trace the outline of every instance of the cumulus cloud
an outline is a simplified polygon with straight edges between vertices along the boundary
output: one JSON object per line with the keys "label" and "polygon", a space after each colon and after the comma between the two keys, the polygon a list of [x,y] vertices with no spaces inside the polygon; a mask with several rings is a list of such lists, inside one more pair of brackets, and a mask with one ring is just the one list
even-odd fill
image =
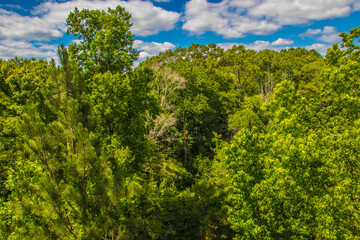
{"label": "cumulus cloud", "polygon": [[313,44],[308,46],[305,46],[305,49],[310,50],[314,49],[315,50],[321,54],[321,55],[325,56],[327,52],[327,49],[331,47],[331,45],[324,44],[318,43]]}
{"label": "cumulus cloud", "polygon": [[341,37],[339,37],[339,33],[334,27],[330,26],[325,26],[323,30],[319,29],[309,29],[305,32],[299,35],[301,37],[314,37],[318,40],[323,42],[332,43],[341,41]]}
{"label": "cumulus cloud", "polygon": [[[259,40],[252,43],[246,44],[244,44],[245,48],[248,49],[252,49],[256,51],[261,51],[267,49],[278,51],[280,51],[283,49],[289,49],[289,47],[285,47],[285,45],[293,44],[291,40],[285,40],[290,44],[282,44],[276,45],[286,39],[280,40],[279,39],[275,41],[274,42],[264,41]],[[285,41],[283,42],[285,43]]]}
{"label": "cumulus cloud", "polygon": [[292,40],[287,39],[279,38],[278,39],[270,44],[273,46],[285,46],[293,44],[295,42]]}
{"label": "cumulus cloud", "polygon": [[267,49],[274,49],[271,47],[271,43],[269,41],[265,41],[259,40],[253,43],[247,44],[245,44],[245,47],[248,49],[252,49],[256,51],[259,51]]}
{"label": "cumulus cloud", "polygon": [[290,45],[291,45],[295,42],[287,39],[279,38],[275,41],[271,42],[268,41],[258,40],[252,43],[240,44],[242,43],[220,43],[216,45],[226,50],[232,48],[235,44],[236,46],[240,45],[244,45],[246,49],[252,49],[258,51],[269,49],[277,51],[279,51],[282,49],[286,49],[290,47],[284,47]]}
{"label": "cumulus cloud", "polygon": [[27,40],[50,40],[58,38],[63,36],[63,32],[55,28],[50,24],[43,19],[36,17],[22,16],[16,13],[0,9],[0,39]]}
{"label": "cumulus cloud", "polygon": [[313,20],[320,20],[332,18],[337,17],[343,17],[349,15],[354,9],[354,4],[358,2],[358,0],[316,0],[318,1],[308,0],[264,0],[259,4],[249,10],[249,14],[253,16],[261,17],[265,17],[277,22],[282,25],[298,24],[307,23]]}
{"label": "cumulus cloud", "polygon": [[290,47],[284,47],[293,43],[293,41],[279,38],[279,39],[273,42],[266,41],[260,40],[255,41],[251,43],[243,43],[245,44],[237,43],[220,43],[216,45],[226,50],[232,48],[235,44],[236,46],[240,45],[244,45],[246,49],[251,49],[257,51],[259,51],[267,49],[278,51],[282,50],[283,49],[287,49]]}
{"label": "cumulus cloud", "polygon": [[235,38],[244,37],[244,33],[252,33],[258,35],[268,34],[279,29],[279,25],[266,20],[262,20],[246,15],[247,9],[255,4],[256,0],[237,1],[225,0],[219,3],[211,3],[204,0],[191,0],[186,4],[185,17],[185,22],[182,28],[196,34],[202,34],[207,31],[212,31],[225,37],[230,38]]}
{"label": "cumulus cloud", "polygon": [[161,31],[173,29],[180,17],[179,13],[165,10],[159,7],[154,6],[151,2],[138,0],[125,1],[113,0],[71,0],[73,1],[61,2],[48,1],[42,3],[34,8],[31,12],[33,16],[23,16],[17,13],[0,9],[0,39],[27,40],[33,40],[44,41],[56,39],[63,36],[66,30],[66,19],[68,14],[76,7],[80,9],[84,8],[105,10],[109,7],[114,8],[119,5],[125,7],[132,15],[131,21],[133,25],[131,29],[134,35],[145,36],[156,34]]}
{"label": "cumulus cloud", "polygon": [[167,11],[159,7],[155,7],[152,3],[143,1],[133,0],[135,1],[124,2],[123,5],[132,15],[132,19],[131,20],[133,24],[132,31],[133,34],[141,36],[147,36],[159,33],[161,31],[165,31],[173,29],[180,18],[180,14],[176,12]]}
{"label": "cumulus cloud", "polygon": [[21,5],[11,4],[0,4],[0,7],[4,8],[8,8],[13,9],[23,10],[23,7],[19,6]]}
{"label": "cumulus cloud", "polygon": [[225,42],[227,43],[220,43],[216,44],[217,46],[224,49],[225,50],[227,50],[233,47],[234,45],[237,46],[242,45],[238,43]]}
{"label": "cumulus cloud", "polygon": [[354,5],[354,9],[355,11],[359,11],[360,9],[360,2],[356,2]]}
{"label": "cumulus cloud", "polygon": [[[123,6],[126,10],[132,14],[131,22],[133,23],[131,30],[134,35],[143,36],[147,36],[158,33],[161,31],[173,29],[180,18],[180,14],[176,12],[170,11],[154,6],[150,1],[136,0],[123,1],[121,0],[72,0],[64,2],[46,1],[41,3],[35,7],[30,11],[31,15],[25,16],[10,10],[0,9],[0,38],[1,42],[0,49],[0,58],[7,58],[16,56],[23,57],[36,57],[49,59],[56,56],[56,48],[54,49],[52,45],[47,45],[43,43],[63,37],[67,28],[66,23],[66,19],[69,13],[77,6],[80,10],[84,8],[106,10],[109,8],[114,8],[119,5]],[[19,7],[15,5],[8,6],[0,5],[0,6],[14,9]],[[12,45],[17,42],[19,45]]]}
{"label": "cumulus cloud", "polygon": [[307,37],[315,35],[321,34],[322,30],[320,29],[309,29],[304,33],[302,33],[298,36],[303,37]]}
{"label": "cumulus cloud", "polygon": [[218,3],[212,3],[205,0],[191,0],[186,4],[184,29],[196,34],[202,34],[207,31],[211,31],[228,38],[236,38],[243,37],[247,34],[263,35],[272,33],[286,25],[293,25],[309,23],[312,21],[348,16],[352,12],[360,10],[360,5],[358,0],[320,0],[316,1],[310,0],[246,0],[242,1],[232,0],[223,0]]}
{"label": "cumulus cloud", "polygon": [[51,60],[52,58],[57,59],[57,45],[46,44],[42,43],[37,43],[33,44],[25,41],[15,40],[0,40],[0,58],[3,59],[9,59],[14,57],[15,56],[24,58],[28,58],[35,57],[42,58],[47,60]]}
{"label": "cumulus cloud", "polygon": [[[232,48],[235,44],[236,46],[240,45],[244,45],[246,49],[251,49],[257,51],[261,51],[267,49],[278,51],[280,51],[283,49],[289,49],[289,47],[280,46],[276,46],[276,44],[273,44],[279,40],[277,40],[273,42],[259,40],[251,43],[242,44],[240,43],[220,43],[216,45],[226,50]],[[322,55],[325,56],[327,52],[327,49],[331,47],[332,46],[328,44],[317,43],[310,45],[304,47],[305,49],[310,50],[314,49]]]}
{"label": "cumulus cloud", "polygon": [[317,39],[324,42],[331,43],[337,42],[341,41],[341,37],[339,35],[339,31],[338,33],[334,27],[325,27],[322,32],[321,37],[320,35]]}
{"label": "cumulus cloud", "polygon": [[139,61],[140,62],[144,60],[149,57],[154,56],[161,52],[164,52],[169,49],[174,49],[176,46],[173,44],[169,42],[160,43],[156,42],[146,42],[139,40],[135,40],[134,43],[133,47],[139,51],[140,53],[138,62]]}
{"label": "cumulus cloud", "polygon": [[158,42],[146,42],[139,40],[135,40],[133,46],[136,49],[140,52],[139,55],[139,59],[134,63],[134,67],[138,67],[139,63],[147,59],[160,53],[160,52],[164,52],[169,49],[173,49],[177,46],[169,42],[160,43]]}
{"label": "cumulus cloud", "polygon": [[63,24],[69,12],[77,6],[80,10],[85,8],[90,9],[94,9],[107,10],[108,7],[113,8],[119,5],[123,6],[126,10],[132,14],[131,22],[134,24],[131,29],[133,34],[141,36],[146,36],[156,34],[161,31],[173,29],[180,17],[180,13],[165,10],[159,7],[154,6],[151,2],[138,0],[123,1],[115,0],[74,0],[63,3],[46,2],[39,5],[34,11],[34,13],[43,14],[45,20],[54,24]]}

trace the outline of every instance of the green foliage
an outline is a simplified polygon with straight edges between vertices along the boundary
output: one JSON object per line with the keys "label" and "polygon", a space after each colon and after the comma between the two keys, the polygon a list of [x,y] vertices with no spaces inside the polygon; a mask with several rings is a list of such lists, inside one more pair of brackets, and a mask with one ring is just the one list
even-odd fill
{"label": "green foliage", "polygon": [[68,15],[67,22],[68,27],[67,34],[71,33],[78,38],[81,42],[71,44],[69,48],[70,54],[74,58],[81,68],[85,69],[90,73],[104,73],[108,71],[120,73],[130,71],[133,61],[137,59],[138,54],[132,47],[133,39],[130,30],[131,24],[129,20],[131,16],[124,8],[118,6],[114,9],[108,9],[108,12],[96,10],[92,10],[84,9],[80,11],[77,8]]}
{"label": "green foliage", "polygon": [[141,69],[125,76],[119,73],[114,74],[109,72],[102,74],[96,74],[92,79],[89,86],[90,92],[89,96],[91,104],[93,107],[93,114],[96,119],[97,125],[102,141],[112,141],[113,137],[117,141],[128,146],[134,153],[139,154],[144,151],[145,143],[144,143],[146,112],[153,114],[156,112],[156,104],[150,95],[149,81],[153,78],[151,72],[147,69]]}
{"label": "green foliage", "polygon": [[359,37],[359,28],[341,34],[343,41],[340,48],[336,42],[323,59],[317,52],[300,48],[278,51],[266,50],[258,52],[237,45],[225,51],[214,44],[204,45],[197,44],[168,51],[145,61],[133,70],[132,65],[138,54],[132,47],[133,40],[130,31],[130,14],[120,7],[106,11],[76,9],[67,17],[68,31],[80,39],[67,49],[63,44],[57,48],[61,66],[55,66],[55,61],[13,59],[0,61],[0,239],[359,239],[359,217],[360,137],[359,46],[356,42]]}
{"label": "green foliage", "polygon": [[[76,12],[70,16],[79,20],[89,12],[89,22],[77,27],[80,35],[85,33],[91,25],[94,15],[113,24],[117,24],[115,29],[108,29],[105,38],[100,41],[101,31],[94,36],[95,40],[88,39],[77,49],[86,55],[77,56],[74,51],[75,44],[70,52],[62,45],[58,51],[62,67],[55,67],[55,63],[17,59],[1,62],[1,138],[5,142],[1,146],[1,217],[1,235],[11,239],[100,239],[105,238],[128,239],[147,239],[156,233],[157,223],[147,216],[145,207],[151,195],[157,191],[151,176],[147,175],[149,171],[144,164],[145,159],[153,158],[154,164],[161,166],[152,173],[160,177],[164,167],[157,162],[162,161],[159,154],[153,151],[150,143],[144,139],[146,114],[154,115],[157,111],[157,107],[150,93],[149,83],[153,77],[152,72],[148,69],[137,70],[125,75],[123,71],[130,71],[131,62],[135,59],[136,54],[131,48],[132,39],[129,31],[129,16],[121,7],[107,13],[96,11],[88,11]],[[103,44],[110,45],[109,41],[122,40],[129,54],[129,59],[121,53],[122,65],[111,58],[88,65],[90,58],[106,54]],[[166,166],[172,166],[172,170],[167,170],[158,181],[167,181],[187,173],[168,160]],[[104,61],[115,61],[113,68],[109,69],[103,66]],[[86,43],[90,46],[87,56],[84,51]],[[128,35],[121,35],[120,29],[124,28]],[[124,15],[124,20],[117,19],[120,15]]]}
{"label": "green foliage", "polygon": [[[306,93],[297,82],[284,81],[276,86],[270,101],[263,106],[268,112],[269,121],[263,132],[256,127],[240,130],[229,143],[221,149],[230,182],[228,190],[229,222],[237,234],[235,239],[358,239],[358,203],[359,193],[356,186],[359,169],[355,159],[359,158],[357,133],[359,129],[358,70],[357,47],[353,45],[353,51],[342,52],[335,43],[333,48],[328,51],[328,67],[323,70],[321,87],[317,92],[322,93],[318,96]],[[351,46],[353,39],[344,34],[345,46]],[[353,36],[357,36],[356,31],[352,31]]]}
{"label": "green foliage", "polygon": [[251,97],[245,97],[243,104],[243,109],[242,109],[238,111],[234,114],[229,116],[229,127],[230,129],[239,130],[243,128],[250,128],[250,129],[254,126],[261,128],[265,125],[264,121],[266,121],[265,116],[264,110],[262,106],[262,99],[261,95],[255,95]]}

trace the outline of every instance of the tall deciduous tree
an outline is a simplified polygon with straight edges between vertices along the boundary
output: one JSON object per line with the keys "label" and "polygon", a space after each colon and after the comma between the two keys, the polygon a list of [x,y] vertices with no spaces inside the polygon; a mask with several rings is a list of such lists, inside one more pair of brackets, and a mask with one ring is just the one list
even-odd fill
{"label": "tall deciduous tree", "polygon": [[83,69],[93,73],[105,73],[106,71],[117,72],[125,72],[130,71],[133,61],[137,59],[138,54],[132,47],[133,37],[130,31],[131,24],[129,21],[131,15],[123,8],[119,6],[114,9],[108,9],[108,12],[96,10],[92,10],[84,9],[80,12],[77,8],[69,14],[67,20],[68,28],[67,33],[76,36],[81,41],[70,44],[69,51]]}

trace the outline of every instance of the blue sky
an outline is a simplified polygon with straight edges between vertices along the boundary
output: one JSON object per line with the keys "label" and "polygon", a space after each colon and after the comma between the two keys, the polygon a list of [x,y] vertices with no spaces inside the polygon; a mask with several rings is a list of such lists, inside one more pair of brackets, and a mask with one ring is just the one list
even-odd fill
{"label": "blue sky", "polygon": [[270,49],[278,50],[291,47],[304,47],[308,49],[314,49],[323,54],[335,41],[340,42],[338,34],[360,26],[360,0],[190,0],[186,1],[168,0],[130,0],[126,1],[114,0],[32,0],[0,0],[0,58],[7,59],[17,56],[27,58],[32,57],[48,59],[56,58],[56,50],[58,45],[62,43],[69,45],[75,38],[66,35],[66,25],[65,20],[69,12],[75,8],[102,9],[113,8],[120,5],[132,14],[132,31],[135,40],[134,45],[140,52],[140,61],[166,50],[178,47],[186,47],[194,43],[206,44],[214,43],[223,48],[229,48],[235,44],[242,45],[255,50]]}

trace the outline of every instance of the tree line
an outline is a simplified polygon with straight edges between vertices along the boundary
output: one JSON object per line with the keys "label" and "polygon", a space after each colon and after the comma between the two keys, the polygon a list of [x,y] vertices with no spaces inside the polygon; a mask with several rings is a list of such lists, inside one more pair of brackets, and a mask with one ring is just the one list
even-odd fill
{"label": "tree line", "polygon": [[314,50],[292,48],[278,52],[271,50],[255,51],[236,45],[226,51],[214,44],[204,45],[194,44],[188,47],[170,50],[150,58],[132,69],[139,52],[132,48],[133,38],[130,31],[130,15],[124,8],[118,7],[107,11],[74,9],[67,18],[68,33],[80,38],[68,47],[61,45],[58,49],[60,65],[42,60],[14,58],[0,61],[0,233],[1,239],[357,239],[360,234],[360,198],[358,180],[360,176],[360,100],[360,57],[358,41],[360,28],[341,34],[342,44],[334,43],[324,58]]}

